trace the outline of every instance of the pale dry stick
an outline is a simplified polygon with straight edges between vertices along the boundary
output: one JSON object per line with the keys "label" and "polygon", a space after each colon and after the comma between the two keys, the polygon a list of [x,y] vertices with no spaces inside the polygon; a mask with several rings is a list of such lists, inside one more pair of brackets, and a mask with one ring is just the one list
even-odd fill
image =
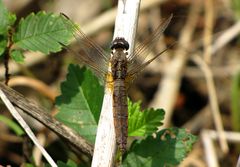
{"label": "pale dry stick", "polygon": [[[226,30],[215,40],[213,46],[212,44],[211,54],[214,54],[219,50],[229,43],[229,42],[240,34],[240,21],[238,21],[232,26]],[[224,75],[225,73],[229,73],[234,74],[234,71],[238,71],[240,67],[239,65],[233,65],[226,67],[227,68],[222,67],[218,69],[215,68],[217,72],[216,74],[220,76],[220,75]],[[192,58],[195,56],[191,56]],[[215,77],[215,72],[214,75]],[[200,53],[199,55],[201,55]]]}
{"label": "pale dry stick", "polygon": [[194,30],[196,26],[197,19],[199,15],[201,7],[201,0],[194,0],[193,2],[192,0],[192,5],[189,12],[187,22],[183,28],[181,32],[180,41],[179,39],[178,46],[179,46],[173,59],[167,64],[166,63],[166,67],[164,70],[164,76],[161,84],[159,84],[159,88],[162,87],[156,93],[156,94],[153,99],[155,99],[151,102],[150,106],[155,108],[159,108],[159,107],[163,108],[166,112],[163,127],[168,127],[169,126],[173,110],[174,104],[175,104],[180,85],[182,74],[182,72],[185,66],[186,61],[187,61],[189,56],[185,50],[191,46],[191,40]]}
{"label": "pale dry stick", "polygon": [[[84,24],[81,28],[85,34],[89,36],[90,35],[96,34],[96,33],[105,28],[111,27],[113,25],[116,15],[117,8],[113,8],[102,14],[94,19],[93,19],[88,23]],[[25,59],[25,61],[24,65],[28,67],[36,64],[46,59],[48,57],[42,53],[38,52],[30,52],[28,51],[24,53]],[[140,9],[141,11],[146,10],[154,6],[157,6],[169,0],[144,0],[142,4]],[[11,61],[9,63],[9,72],[10,74],[14,74],[20,71],[21,69],[15,62]],[[4,66],[0,66],[0,79],[4,78],[4,73],[5,69]],[[71,42],[75,42],[77,41],[73,41]]]}
{"label": "pale dry stick", "polygon": [[218,104],[217,95],[215,87],[213,78],[212,73],[209,67],[203,60],[200,56],[194,55],[193,59],[203,72],[205,76],[208,90],[209,94],[211,111],[212,111],[214,122],[215,125],[220,137],[220,146],[223,152],[224,153],[226,154],[229,150],[227,143],[226,137],[224,131],[223,125],[220,113],[219,105]]}
{"label": "pale dry stick", "polygon": [[221,119],[220,111],[217,98],[215,85],[214,82],[211,70],[208,66],[209,63],[210,65],[212,53],[211,55],[212,45],[211,47],[212,39],[212,35],[214,19],[214,13],[213,0],[205,0],[205,11],[206,13],[205,18],[204,37],[204,52],[203,56],[205,62],[199,62],[201,61],[199,56],[198,59],[195,59],[197,61],[205,75],[207,86],[209,92],[210,104],[216,128],[218,130],[219,134],[222,134],[220,138],[220,144],[222,151],[226,154],[229,150],[227,143],[226,138],[223,133],[224,130]]}
{"label": "pale dry stick", "polygon": [[77,150],[79,150],[87,155],[93,155],[93,146],[90,144],[84,138],[80,136],[74,131],[60,122],[50,115],[48,111],[40,106],[36,105],[33,101],[28,100],[22,95],[16,91],[5,85],[1,83],[0,84],[0,88],[6,95],[11,102],[12,103],[16,106],[19,112],[23,112],[37,120],[43,124],[68,142],[71,146]]}
{"label": "pale dry stick", "polygon": [[236,167],[240,167],[240,155],[239,153],[238,161]]}
{"label": "pale dry stick", "polygon": [[237,22],[232,26],[226,30],[222,34],[219,38],[216,39],[212,47],[212,53],[210,54],[214,54],[215,53],[220,49],[227,44],[234,38],[238,35],[240,34],[240,21]]}
{"label": "pale dry stick", "polygon": [[[114,126],[113,113],[113,105],[112,88],[109,88],[106,84],[103,103],[100,117],[98,125],[97,133],[94,150],[93,158],[91,167],[112,167],[114,164],[115,157],[117,145],[116,144],[116,139]],[[128,0],[124,2],[120,0],[118,2],[118,11],[115,24],[114,36],[113,39],[117,37],[124,37],[128,42],[130,46],[128,53],[130,55],[133,50],[134,46],[134,42],[135,36],[138,17],[139,8],[140,4],[140,0]],[[110,66],[109,69],[110,71]]]}
{"label": "pale dry stick", "polygon": [[[219,133],[213,130],[204,130],[202,133],[202,138],[205,150],[207,162],[209,167],[211,167],[215,165],[219,166],[217,160],[217,155],[215,151],[214,152],[214,147],[213,140],[220,140],[218,139],[222,136],[219,136]],[[233,143],[240,143],[240,133],[238,132],[225,132],[227,131],[223,132],[226,137],[227,141]],[[207,144],[212,143],[212,146]]]}
{"label": "pale dry stick", "polygon": [[[22,76],[12,77],[8,84],[9,86],[14,87],[12,86],[17,86],[21,85],[26,87],[30,87],[36,90],[41,93],[47,97],[53,102],[54,102],[57,95],[56,91],[53,90],[48,86],[44,83],[43,82],[29,77]],[[41,161],[42,157],[42,154],[40,150],[35,146],[33,149],[33,155],[35,163],[38,166],[40,166]],[[44,145],[46,141],[46,137],[43,133],[39,133],[37,136],[37,138],[41,145]]]}
{"label": "pale dry stick", "polygon": [[[36,148],[38,147],[34,147],[33,150],[32,156],[34,157],[34,161],[36,166],[41,166],[42,157],[42,153]],[[46,143],[46,137],[43,133],[39,133],[37,136],[37,138],[39,142],[41,145],[45,145]]]}
{"label": "pale dry stick", "polygon": [[205,12],[205,18],[204,35],[203,42],[204,48],[204,52],[203,56],[206,63],[209,64],[210,64],[211,60],[211,51],[212,47],[211,46],[212,40],[212,36],[214,24],[214,3],[213,1],[215,0],[204,0]]}
{"label": "pale dry stick", "polygon": [[219,165],[217,159],[216,152],[214,148],[214,144],[209,135],[207,131],[205,130],[204,130],[201,132],[201,136],[203,144],[205,149],[204,149],[206,160],[207,163],[209,167],[219,167]]}
{"label": "pale dry stick", "polygon": [[[228,142],[231,143],[240,143],[240,132],[226,131],[222,132],[224,133],[226,137]],[[208,136],[209,136],[212,138],[210,139],[217,140],[220,138],[219,133],[214,130],[207,130]]]}
{"label": "pale dry stick", "polygon": [[19,113],[15,108],[11,102],[9,100],[1,89],[0,90],[0,96],[2,100],[5,104],[11,113],[14,118],[15,118],[25,131],[29,137],[42,153],[43,155],[51,166],[53,167],[57,167],[57,165],[51,157],[43,147],[38,141],[31,129],[24,120]]}

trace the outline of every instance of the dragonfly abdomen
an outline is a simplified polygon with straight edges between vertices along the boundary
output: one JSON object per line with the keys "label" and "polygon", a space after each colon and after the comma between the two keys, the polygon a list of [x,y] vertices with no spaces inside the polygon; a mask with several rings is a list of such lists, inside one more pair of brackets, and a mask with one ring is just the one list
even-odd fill
{"label": "dragonfly abdomen", "polygon": [[117,144],[122,153],[124,153],[126,150],[127,141],[128,133],[128,112],[127,99],[127,95],[126,88],[124,80],[120,79],[116,79],[115,81],[114,79],[113,90],[113,107],[114,125],[115,127]]}

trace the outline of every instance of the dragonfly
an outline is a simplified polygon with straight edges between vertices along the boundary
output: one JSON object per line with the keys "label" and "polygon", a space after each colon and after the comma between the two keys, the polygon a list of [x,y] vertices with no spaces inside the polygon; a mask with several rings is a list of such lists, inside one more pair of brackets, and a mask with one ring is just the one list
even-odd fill
{"label": "dragonfly", "polygon": [[[131,82],[136,78],[139,73],[144,70],[146,66],[147,66],[167,50],[170,48],[168,47],[156,55],[152,58],[148,60],[146,59],[149,53],[165,30],[169,24],[172,18],[172,14],[168,19],[162,20],[160,24],[152,34],[139,45],[135,49],[132,54],[128,54],[129,44],[123,37],[117,37],[112,41],[111,46],[111,53],[107,52],[83,33],[78,26],[75,25],[65,14],[61,14],[62,17],[66,26],[66,28],[71,29],[74,31],[73,35],[82,51],[80,52],[71,49],[63,44],[67,50],[68,50],[78,59],[84,64],[92,69],[99,79],[104,81],[106,87],[112,87],[113,107],[114,126],[116,135],[116,142],[119,149],[123,154],[126,151],[128,134],[128,114],[127,95],[127,91]],[[141,61],[137,58],[141,56]]]}

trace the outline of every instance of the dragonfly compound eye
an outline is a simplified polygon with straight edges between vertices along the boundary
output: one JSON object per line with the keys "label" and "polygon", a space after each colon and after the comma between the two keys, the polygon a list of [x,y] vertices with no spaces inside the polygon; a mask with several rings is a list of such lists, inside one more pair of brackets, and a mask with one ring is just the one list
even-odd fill
{"label": "dragonfly compound eye", "polygon": [[114,49],[121,48],[127,50],[129,49],[129,44],[125,39],[121,37],[118,37],[114,39],[111,45],[111,49],[113,50]]}

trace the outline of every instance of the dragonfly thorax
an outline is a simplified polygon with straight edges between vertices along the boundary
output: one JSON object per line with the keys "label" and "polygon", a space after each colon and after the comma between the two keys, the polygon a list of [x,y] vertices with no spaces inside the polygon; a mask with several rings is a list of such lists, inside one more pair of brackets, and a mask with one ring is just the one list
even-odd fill
{"label": "dragonfly thorax", "polygon": [[112,57],[110,61],[111,61],[111,66],[112,76],[114,80],[119,79],[125,79],[127,74],[127,53],[124,52],[124,49],[118,48],[119,49],[115,49],[113,53]]}

